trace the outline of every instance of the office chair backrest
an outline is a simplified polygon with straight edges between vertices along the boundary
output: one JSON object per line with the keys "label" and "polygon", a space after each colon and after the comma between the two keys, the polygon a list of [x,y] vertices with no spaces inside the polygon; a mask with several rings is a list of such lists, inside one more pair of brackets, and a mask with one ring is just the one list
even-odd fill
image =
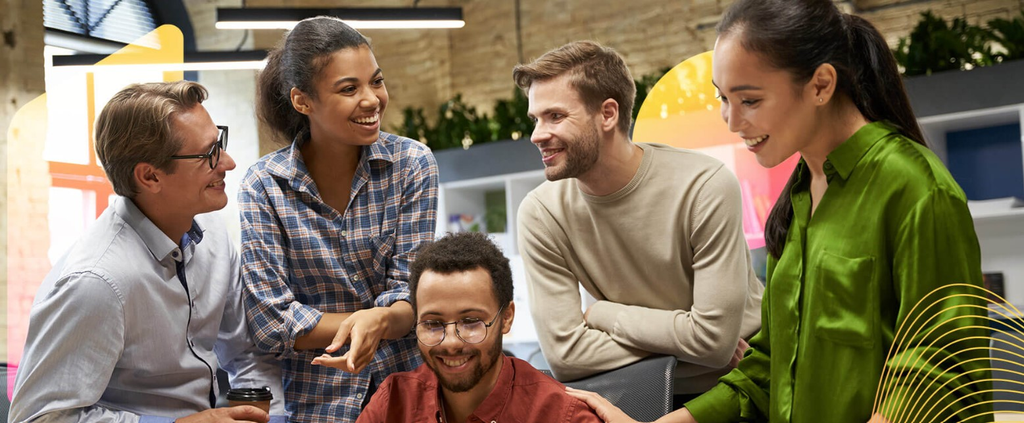
{"label": "office chair backrest", "polygon": [[677,364],[677,358],[669,356],[652,356],[636,363],[579,380],[564,383],[573,388],[596,392],[611,402],[632,418],[639,421],[653,421],[673,411],[674,370]]}

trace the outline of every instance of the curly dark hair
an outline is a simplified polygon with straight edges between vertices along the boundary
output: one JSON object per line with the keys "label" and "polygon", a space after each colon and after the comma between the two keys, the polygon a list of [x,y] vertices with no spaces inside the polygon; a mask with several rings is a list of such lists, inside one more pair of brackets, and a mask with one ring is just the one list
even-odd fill
{"label": "curly dark hair", "polygon": [[513,284],[509,261],[498,247],[484,233],[466,232],[450,233],[435,241],[422,246],[411,266],[409,285],[413,307],[416,306],[415,298],[420,277],[426,270],[442,274],[449,274],[481,268],[489,272],[492,281],[493,293],[500,306],[506,306],[513,301]]}

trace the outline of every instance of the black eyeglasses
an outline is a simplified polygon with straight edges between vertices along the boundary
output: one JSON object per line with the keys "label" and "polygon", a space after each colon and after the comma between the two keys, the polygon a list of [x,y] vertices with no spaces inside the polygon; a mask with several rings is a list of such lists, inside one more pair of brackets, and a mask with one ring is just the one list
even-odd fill
{"label": "black eyeglasses", "polygon": [[228,127],[226,126],[218,125],[217,127],[220,131],[217,142],[212,147],[208,153],[200,155],[178,155],[170,156],[171,159],[208,159],[208,162],[211,169],[215,169],[219,162],[222,150],[226,149],[228,138]]}
{"label": "black eyeglasses", "polygon": [[503,309],[503,305],[494,317],[490,323],[483,323],[483,321],[477,318],[468,317],[452,322],[443,322],[434,320],[421,322],[416,325],[415,330],[416,336],[419,342],[427,346],[436,346],[443,342],[447,332],[446,328],[450,325],[455,325],[456,333],[457,337],[467,344],[477,344],[483,341],[486,337],[487,329],[493,325],[501,314]]}

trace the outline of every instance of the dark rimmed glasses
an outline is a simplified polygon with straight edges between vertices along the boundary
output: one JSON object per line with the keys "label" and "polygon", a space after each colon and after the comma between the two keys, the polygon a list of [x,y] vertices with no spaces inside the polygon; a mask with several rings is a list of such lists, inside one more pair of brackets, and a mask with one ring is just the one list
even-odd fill
{"label": "dark rimmed glasses", "polygon": [[175,155],[169,157],[172,159],[207,159],[211,169],[215,169],[219,162],[221,153],[226,147],[228,140],[228,126],[217,125],[219,132],[218,140],[212,147],[208,153],[200,155]]}
{"label": "dark rimmed glasses", "polygon": [[467,344],[477,344],[482,342],[486,337],[487,329],[493,325],[501,314],[504,307],[502,306],[494,317],[488,324],[477,318],[468,317],[452,322],[445,322],[433,320],[420,322],[415,327],[415,331],[418,341],[426,346],[435,346],[440,344],[444,341],[447,331],[447,326],[451,325],[455,325],[455,330],[457,337]]}

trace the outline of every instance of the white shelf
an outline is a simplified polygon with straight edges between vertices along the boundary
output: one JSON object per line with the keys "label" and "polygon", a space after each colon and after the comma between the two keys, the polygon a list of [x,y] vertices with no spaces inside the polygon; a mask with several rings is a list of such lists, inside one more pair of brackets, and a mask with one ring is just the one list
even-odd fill
{"label": "white shelf", "polygon": [[485,212],[485,193],[504,190],[506,206],[506,232],[490,234],[509,259],[513,277],[516,311],[512,329],[504,338],[504,344],[535,344],[537,340],[529,305],[522,258],[519,255],[516,237],[518,208],[527,194],[546,180],[543,170],[538,170],[440,183],[439,194],[437,236],[448,231],[448,218],[450,214],[470,214],[482,216]]}
{"label": "white shelf", "polygon": [[985,109],[981,109],[931,116],[919,119],[919,124],[924,127],[945,132],[968,130],[1010,124],[1019,122],[1021,114],[1024,110],[1024,105],[1011,105]]}
{"label": "white shelf", "polygon": [[1024,207],[1019,207],[1001,211],[989,212],[981,212],[972,214],[972,218],[974,219],[976,225],[981,224],[999,224],[1008,223],[1018,224],[1024,227]]}
{"label": "white shelf", "polygon": [[[1006,297],[1011,303],[1024,304],[1024,207],[990,211],[979,211],[972,214],[975,229],[981,249],[982,267],[983,272],[1002,272],[1004,276]],[[961,131],[1012,124],[1020,124],[1024,133],[1024,104],[1012,104],[1012,105],[964,111],[920,118],[919,122],[931,148],[948,166],[948,159],[946,137],[949,132]]]}
{"label": "white shelf", "polygon": [[[1020,242],[1024,245],[1024,207],[1018,207],[1001,210],[989,210],[972,212],[975,229],[980,241],[984,244],[986,240],[995,238],[1020,237]],[[1024,248],[1015,252],[1021,253],[1021,261],[1024,262]]]}

